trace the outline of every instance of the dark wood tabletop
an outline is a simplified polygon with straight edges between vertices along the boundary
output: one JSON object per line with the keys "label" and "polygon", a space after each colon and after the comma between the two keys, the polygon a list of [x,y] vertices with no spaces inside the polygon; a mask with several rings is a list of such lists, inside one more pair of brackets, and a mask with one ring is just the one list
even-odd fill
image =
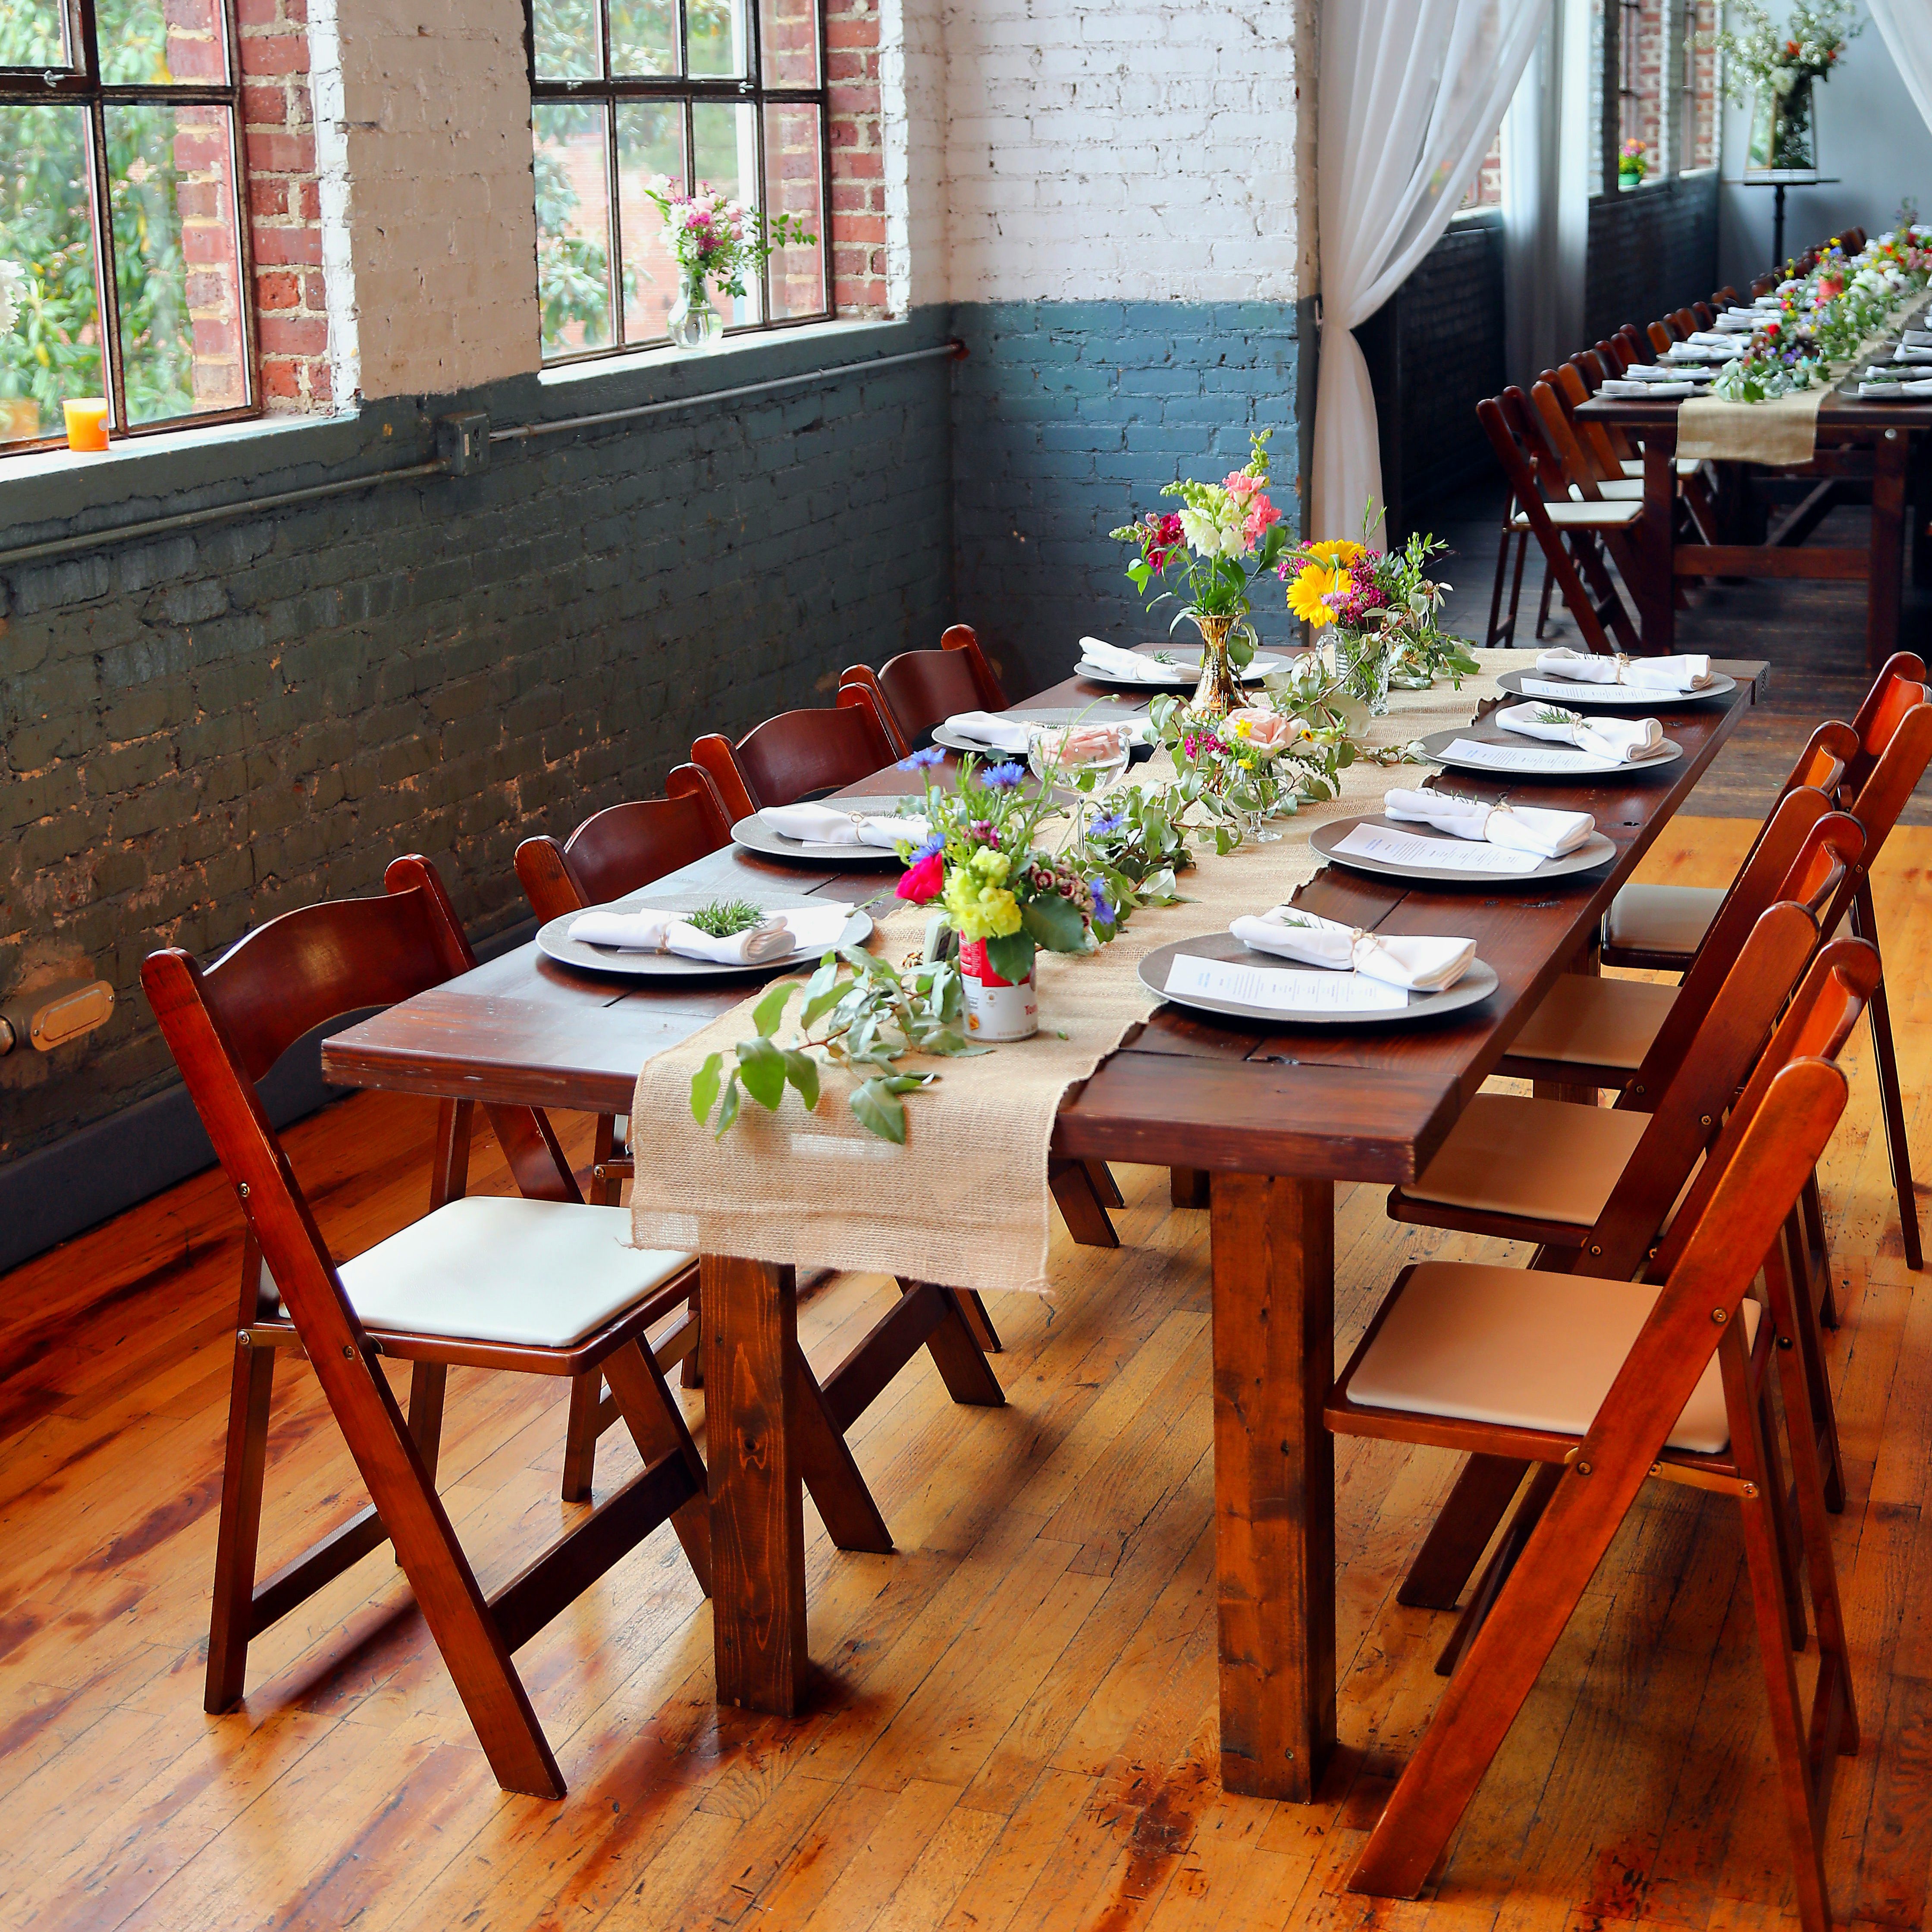
{"label": "dark wood tabletop", "polygon": [[[1396,1029],[1245,1028],[1160,1009],[1062,1106],[1054,1146],[1066,1156],[1172,1166],[1178,1200],[1209,1210],[1212,1258],[1216,1543],[1222,1780],[1230,1790],[1306,1802],[1335,1744],[1334,1466],[1322,1410],[1334,1380],[1334,1187],[1336,1180],[1395,1180],[1418,1173],[1556,977],[1587,950],[1600,914],[1752,703],[1766,669],[1758,662],[1722,662],[1738,687],[1723,697],[1664,713],[1682,759],[1588,786],[1515,781],[1516,796],[1591,812],[1618,849],[1608,867],[1530,890],[1414,888],[1326,868],[1297,896],[1310,910],[1384,932],[1454,932],[1473,938],[1500,983],[1484,1004],[1440,1022]],[[801,1708],[814,1674],[807,1652],[802,1487],[816,1385],[797,1371],[794,1271],[752,1257],[704,1255],[700,1271],[715,1664],[720,1701],[788,1716]],[[743,985],[652,990],[557,968],[530,945],[334,1036],[323,1045],[323,1069],[332,1081],[468,1100],[615,1113],[629,1108],[639,1067],[743,997]],[[892,889],[892,867],[838,873],[726,849],[661,884],[782,900],[807,892],[862,901]],[[1075,679],[1030,703],[1084,703],[1102,694]],[[1456,790],[1498,799],[1503,782],[1457,773]],[[887,771],[859,790],[903,790],[904,775]],[[1184,938],[1186,910],[1154,916]],[[632,1123],[633,1144],[647,1144],[650,1123]]]}

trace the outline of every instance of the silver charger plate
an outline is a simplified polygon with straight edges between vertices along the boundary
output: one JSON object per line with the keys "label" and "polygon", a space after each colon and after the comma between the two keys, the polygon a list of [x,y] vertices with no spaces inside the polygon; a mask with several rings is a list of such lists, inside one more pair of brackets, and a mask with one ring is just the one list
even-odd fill
{"label": "silver charger plate", "polygon": [[1402,866],[1334,850],[1355,826],[1365,824],[1422,837],[1451,838],[1425,824],[1397,820],[1378,814],[1365,814],[1346,820],[1327,823],[1315,829],[1310,838],[1312,849],[1333,863],[1367,874],[1432,885],[1478,886],[1497,890],[1540,886],[1556,878],[1598,868],[1613,859],[1618,849],[1614,842],[1600,832],[1594,832],[1584,844],[1558,858],[1540,860],[1535,868],[1516,873]]}
{"label": "silver charger plate", "polygon": [[1683,757],[1682,746],[1666,737],[1658,754],[1639,763],[1596,761],[1559,771],[1463,762],[1448,756],[1448,747],[1458,739],[1473,737],[1512,749],[1565,748],[1517,734],[1486,732],[1478,724],[1434,733],[1418,741],[1422,751],[1435,763],[1488,778],[1520,779],[1558,784],[1608,776],[1633,777],[1673,764]]}
{"label": "silver charger plate", "polygon": [[[735,823],[731,828],[733,839],[739,844],[765,856],[848,869],[873,866],[892,867],[901,864],[896,851],[866,844],[835,844],[796,840],[772,830],[756,813]],[[922,794],[879,795],[875,798],[843,797],[820,801],[834,809],[852,811],[868,817],[891,816],[903,809],[914,812],[924,803]]]}
{"label": "silver charger plate", "polygon": [[1145,956],[1138,966],[1138,977],[1147,990],[1163,1000],[1185,1009],[1253,1024],[1265,1030],[1297,1025],[1341,1027],[1404,1024],[1444,1016],[1479,1004],[1496,990],[1500,981],[1494,970],[1478,957],[1456,985],[1442,993],[1408,992],[1406,1008],[1378,1012],[1294,1012],[1166,992],[1164,986],[1172,960],[1179,955],[1281,970],[1295,970],[1294,962],[1274,955],[1252,951],[1231,934],[1225,932],[1169,943]]}
{"label": "silver charger plate", "polygon": [[[1170,662],[1156,667],[1172,673],[1159,679],[1126,679],[1088,664],[1083,658],[1076,663],[1076,676],[1114,690],[1192,690],[1199,680],[1202,646],[1162,644],[1154,646]],[[1258,684],[1271,671],[1288,668],[1290,660],[1279,655],[1258,652],[1238,676],[1244,683]]]}
{"label": "silver charger plate", "polygon": [[[1723,697],[1737,688],[1736,680],[1726,674],[1713,671],[1709,686],[1682,695],[1642,692],[1629,686],[1595,685],[1554,677],[1543,679],[1533,671],[1510,670],[1498,674],[1498,687],[1514,695],[1546,701],[1562,701],[1573,709],[1646,710],[1678,707]],[[1567,694],[1562,700],[1550,700],[1541,693],[1531,693],[1524,689],[1526,680],[1564,684]]]}
{"label": "silver charger plate", "polygon": [[[547,957],[567,967],[632,978],[666,981],[762,977],[817,962],[824,949],[808,948],[752,964],[736,965],[683,958],[674,954],[637,952],[573,941],[568,930],[583,912],[574,912],[547,922],[537,934],[536,945]],[[710,898],[688,894],[674,897],[636,896],[613,903],[616,910],[632,910],[656,905],[688,913],[712,902]],[[873,920],[864,911],[854,911],[835,943],[841,947],[863,944],[873,932]],[[802,900],[764,907],[765,911],[781,912],[809,903]]]}

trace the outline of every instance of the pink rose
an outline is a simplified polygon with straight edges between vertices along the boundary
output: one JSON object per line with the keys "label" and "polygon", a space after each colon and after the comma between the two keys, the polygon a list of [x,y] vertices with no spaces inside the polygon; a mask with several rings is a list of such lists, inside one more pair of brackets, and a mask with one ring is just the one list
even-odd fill
{"label": "pink rose", "polygon": [[1265,709],[1249,708],[1229,712],[1223,728],[1225,739],[1237,748],[1247,745],[1270,757],[1286,750],[1307,734],[1301,722]]}

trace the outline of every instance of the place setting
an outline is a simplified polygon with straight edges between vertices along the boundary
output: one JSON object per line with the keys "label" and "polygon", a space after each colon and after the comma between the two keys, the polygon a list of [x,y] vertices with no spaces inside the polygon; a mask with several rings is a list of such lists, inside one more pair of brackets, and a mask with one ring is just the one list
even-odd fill
{"label": "place setting", "polygon": [[963,754],[1027,758],[1042,734],[1088,726],[1118,730],[1126,744],[1130,762],[1139,764],[1151,758],[1159,736],[1152,720],[1144,712],[1127,707],[1118,698],[1109,697],[1081,707],[1065,706],[1019,709],[1000,713],[978,710],[950,715],[931,730],[933,743]]}
{"label": "place setting", "polygon": [[[1076,676],[1112,688],[1148,688],[1192,692],[1200,679],[1203,645],[1158,644],[1138,651],[1116,646],[1090,635],[1081,638],[1081,656],[1075,668]],[[1278,655],[1257,652],[1246,666],[1234,672],[1241,683],[1260,684],[1271,672],[1288,668],[1289,659]]]}
{"label": "place setting", "polygon": [[1150,993],[1188,1010],[1263,1024],[1384,1025],[1434,1018],[1475,1006],[1497,988],[1496,972],[1477,956],[1474,941],[1461,938],[1379,934],[1314,915],[1292,905],[1277,905],[1260,916],[1238,917],[1226,932],[1172,942],[1148,953],[1137,967],[1139,980]]}
{"label": "place setting", "polygon": [[1700,653],[1680,653],[1647,658],[1559,650],[1539,652],[1533,670],[1503,671],[1496,679],[1499,689],[1522,698],[1554,699],[1574,709],[1626,709],[1654,704],[1672,706],[1704,702],[1726,696],[1736,688],[1736,680],[1711,669],[1709,656]]}
{"label": "place setting", "polygon": [[812,802],[765,808],[732,824],[730,835],[738,845],[766,856],[821,865],[830,860],[842,866],[885,867],[899,864],[901,845],[917,845],[929,836],[929,827],[920,812],[921,794],[885,794],[838,802]]}
{"label": "place setting", "polygon": [[779,905],[760,905],[740,899],[703,899],[686,894],[632,897],[559,916],[543,925],[536,937],[538,950],[554,962],[578,969],[658,981],[740,977],[771,974],[816,962],[828,950],[862,945],[874,929],[868,910],[845,902],[807,899]]}
{"label": "place setting", "polygon": [[[1439,885],[1538,886],[1550,880],[1597,869],[1615,858],[1616,842],[1598,831],[1592,814],[1467,798],[1432,788],[1389,791],[1380,813],[1330,822],[1312,830],[1312,849],[1330,862],[1369,875]],[[1421,826],[1448,836],[1433,837],[1415,829]]]}
{"label": "place setting", "polygon": [[[1495,710],[1479,724],[1445,729],[1418,740],[1421,752],[1438,764],[1484,774],[1558,779],[1633,773],[1672,764],[1683,755],[1681,745],[1665,736],[1655,718],[1590,717],[1557,704],[1527,702]],[[1472,735],[1489,726],[1503,735]]]}

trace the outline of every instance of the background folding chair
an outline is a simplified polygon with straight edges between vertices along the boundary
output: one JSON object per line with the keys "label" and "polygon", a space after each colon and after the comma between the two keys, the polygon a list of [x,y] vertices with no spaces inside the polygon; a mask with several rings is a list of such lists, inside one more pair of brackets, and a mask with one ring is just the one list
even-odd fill
{"label": "background folding chair", "polygon": [[[562,845],[546,835],[525,841],[518,848],[514,862],[520,881],[538,920],[544,923],[586,908],[614,902],[730,843],[729,820],[709,777],[688,764],[674,769],[667,782],[667,798],[621,803],[592,815]],[[566,1502],[584,1502],[592,1495],[596,1441],[618,1418],[615,1400],[602,1396],[601,1375],[581,1377],[572,1384],[562,1487]],[[625,1118],[604,1114],[596,1118],[591,1176],[592,1198],[602,1205],[616,1206],[634,1169]],[[694,1282],[686,1318],[655,1345],[652,1353],[661,1370],[680,1364],[686,1386],[695,1386],[700,1380],[697,1290]]]}
{"label": "background folding chair", "polygon": [[[1838,795],[1842,807],[1857,819],[1865,834],[1868,848],[1849,908],[1852,930],[1876,946],[1880,942],[1869,872],[1932,759],[1932,715],[1924,661],[1912,653],[1899,652],[1883,667],[1850,727],[1829,726],[1834,754],[1846,760]],[[1605,962],[1678,970],[1702,936],[1699,921],[1714,917],[1725,895],[1714,889],[1628,885],[1621,890],[1606,917]],[[1883,986],[1868,1005],[1876,1069],[1905,1260],[1915,1270],[1922,1266],[1922,1250],[1896,1051]]]}
{"label": "background folding chair", "polygon": [[[400,1000],[468,970],[475,962],[433,866],[411,856],[388,868],[386,897],[326,903],[289,913],[259,928],[206,970],[178,949],[149,956],[142,985],[247,1221],[205,1699],[211,1712],[230,1708],[242,1693],[248,1642],[384,1540],[391,1541],[499,1780],[506,1789],[560,1798],[565,1784],[512,1662],[511,1654],[658,1525],[673,1522],[702,1586],[710,1587],[704,1470],[676,1404],[639,1338],[689,1288],[693,1256],[632,1249],[623,1210],[585,1204],[546,1120],[527,1108],[486,1109],[524,1197],[464,1198],[474,1103],[442,1103],[428,1216],[339,1268],[332,1260],[261,1103],[256,1085],[291,1044],[340,1013]],[[434,1475],[448,1366],[454,1364],[610,1380],[645,1468],[513,1580],[485,1599],[436,1492]],[[254,1579],[274,1355],[283,1347],[305,1352],[369,1491],[372,1506],[258,1587]],[[375,1358],[386,1354],[412,1364],[406,1422]]]}
{"label": "background folding chair", "polygon": [[[1803,1377],[1777,1342],[1790,1298],[1772,1282],[1768,1311],[1745,1299],[1754,1274],[1843,1112],[1847,1082],[1835,1065],[1808,1057],[1782,1069],[1724,1153],[1722,1173],[1660,1288],[1456,1264],[1420,1264],[1404,1270],[1331,1394],[1324,1417],[1331,1430],[1540,1462],[1543,1502],[1515,1565],[1467,1648],[1349,1877],[1353,1891],[1412,1898],[1424,1885],[1645,1480],[1656,1474],[1727,1492],[1737,1498],[1802,1921],[1808,1932],[1824,1932],[1829,1922],[1822,1829],[1835,1759],[1858,1749],[1856,1708]],[[1796,1680],[1778,1504],[1785,1483],[1767,1401],[1772,1362],[1778,1364],[1820,1656],[1808,1714]]]}
{"label": "background folding chair", "polygon": [[956,624],[944,632],[940,649],[908,651],[892,658],[875,673],[868,665],[854,665],[842,673],[840,688],[862,684],[872,692],[901,757],[929,742],[932,728],[949,716],[975,709],[999,712],[1008,708],[1010,700],[983,653],[972,627]]}
{"label": "background folding chair", "polygon": [[854,784],[890,766],[899,757],[872,692],[862,686],[842,688],[835,707],[784,712],[759,724],[735,745],[719,734],[700,737],[692,746],[692,762],[709,775],[733,823],[766,807],[788,805]]}
{"label": "background folding chair", "polygon": [[[1512,386],[1499,398],[1479,401],[1477,412],[1503,468],[1514,504],[1508,527],[1525,530],[1536,539],[1552,576],[1591,651],[1611,655],[1619,647],[1634,654],[1640,647],[1637,634],[1605,565],[1604,546],[1608,542],[1628,555],[1625,539],[1643,512],[1642,502],[1578,502],[1570,498],[1562,466],[1540,432],[1535,411],[1520,389]],[[1508,628],[1513,634],[1516,604],[1513,598]]]}

